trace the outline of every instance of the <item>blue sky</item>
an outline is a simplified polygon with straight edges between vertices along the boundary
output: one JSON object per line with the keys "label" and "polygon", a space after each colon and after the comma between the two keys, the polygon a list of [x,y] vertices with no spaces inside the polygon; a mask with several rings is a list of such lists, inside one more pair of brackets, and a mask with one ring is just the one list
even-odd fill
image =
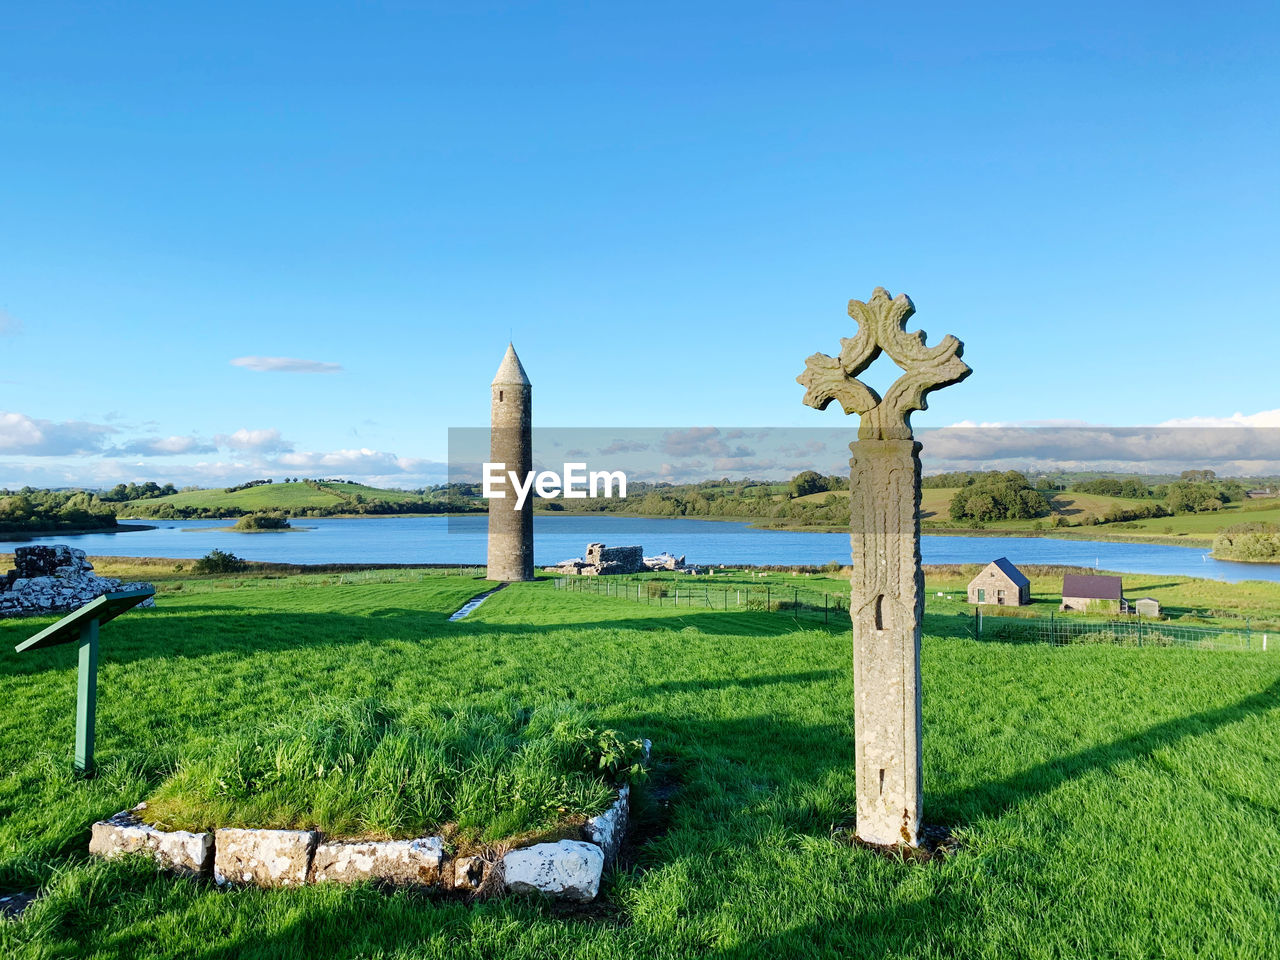
{"label": "blue sky", "polygon": [[[0,483],[224,482],[260,476],[342,476],[410,486],[438,477],[449,428],[485,425],[489,383],[511,336],[535,385],[535,420],[551,427],[833,426],[840,414],[804,408],[795,377],[812,351],[834,353],[853,328],[843,305],[881,285],[911,294],[931,343],[947,332],[964,339],[973,377],[937,395],[918,426],[1055,421],[1118,425],[1227,420],[1280,427],[1276,389],[1280,10],[1273,4],[1069,4],[657,3],[49,4],[10,5],[0,36]],[[246,358],[281,358],[331,366],[311,372]]]}

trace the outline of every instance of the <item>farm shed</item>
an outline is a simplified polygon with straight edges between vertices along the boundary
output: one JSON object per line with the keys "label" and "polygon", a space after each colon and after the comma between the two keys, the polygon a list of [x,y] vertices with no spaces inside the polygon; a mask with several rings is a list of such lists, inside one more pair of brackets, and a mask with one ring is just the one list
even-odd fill
{"label": "farm shed", "polygon": [[1030,581],[1007,558],[1001,557],[989,563],[968,585],[968,602],[974,604],[990,604],[1018,606],[1030,603]]}
{"label": "farm shed", "polygon": [[1122,613],[1128,613],[1127,603],[1123,597],[1122,578],[1117,576],[1066,574],[1063,579],[1062,601],[1060,611],[1080,611]]}
{"label": "farm shed", "polygon": [[1134,601],[1133,605],[1136,609],[1136,613],[1140,616],[1150,617],[1155,618],[1161,616],[1161,610],[1159,602],[1153,598],[1146,597]]}

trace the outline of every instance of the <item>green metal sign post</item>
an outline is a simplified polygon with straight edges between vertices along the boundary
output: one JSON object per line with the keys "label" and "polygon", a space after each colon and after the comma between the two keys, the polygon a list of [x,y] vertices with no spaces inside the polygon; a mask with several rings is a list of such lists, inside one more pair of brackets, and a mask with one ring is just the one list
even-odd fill
{"label": "green metal sign post", "polygon": [[99,627],[153,596],[153,591],[138,590],[103,594],[15,647],[17,653],[79,641],[79,655],[76,718],[75,770],[84,776],[92,776],[94,771],[94,742],[97,692],[97,668]]}

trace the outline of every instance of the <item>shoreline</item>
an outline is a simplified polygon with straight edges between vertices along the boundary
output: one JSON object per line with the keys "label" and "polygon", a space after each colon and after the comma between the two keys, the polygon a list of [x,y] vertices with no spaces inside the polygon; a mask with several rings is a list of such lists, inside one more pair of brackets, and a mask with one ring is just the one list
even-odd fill
{"label": "shoreline", "polygon": [[69,528],[52,531],[45,531],[0,533],[0,542],[7,543],[24,543],[39,539],[48,539],[69,536],[81,536],[99,534],[113,534],[144,531],[158,529],[154,525],[138,523],[118,523],[114,528]]}
{"label": "shoreline", "polygon": [[[1163,535],[1135,533],[1085,533],[1078,527],[1039,530],[921,527],[921,536],[951,536],[980,538],[1003,537],[1037,539],[1081,540],[1089,542],[1146,544],[1205,549],[1212,546],[1213,538],[1192,535],[1171,537]],[[656,516],[616,512],[586,513],[551,511],[535,511],[535,517],[553,516],[580,517],[595,516],[647,520],[689,520],[744,523],[752,530],[805,533],[849,533],[848,526],[823,525],[769,524],[762,518],[722,516]]]}
{"label": "shoreline", "polygon": [[[1123,532],[1109,532],[1093,529],[1087,532],[1078,527],[1039,530],[1013,529],[991,529],[922,527],[921,536],[1040,538],[1106,543],[1150,544],[1200,549],[1212,548],[1213,537],[1190,534],[1178,536]],[[656,516],[624,512],[581,512],[534,510],[534,517],[612,517],[643,520],[695,520],[713,522],[744,523],[752,530],[806,533],[847,533],[848,526],[824,525],[802,525],[784,522],[775,525],[760,517],[708,516]],[[446,519],[487,515],[483,511],[395,514],[346,514],[323,517],[297,517],[304,520],[418,518],[440,517]],[[209,520],[234,521],[239,517],[201,517],[197,518],[173,518],[170,522],[185,522]],[[125,532],[125,524],[116,530],[59,531],[67,535]],[[128,528],[132,530],[155,529],[155,526],[139,525]],[[1254,562],[1266,564],[1272,561],[1232,561],[1228,562]],[[37,534],[34,536],[51,536],[55,534]]]}

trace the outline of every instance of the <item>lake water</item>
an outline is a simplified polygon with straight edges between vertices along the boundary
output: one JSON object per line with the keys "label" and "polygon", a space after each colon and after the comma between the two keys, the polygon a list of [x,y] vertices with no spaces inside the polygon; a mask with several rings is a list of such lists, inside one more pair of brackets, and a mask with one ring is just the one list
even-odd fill
{"label": "lake water", "polygon": [[[486,516],[472,515],[460,517],[396,517],[353,519],[302,519],[294,522],[305,529],[285,533],[231,533],[225,520],[150,521],[156,530],[43,538],[31,542],[66,542],[94,555],[198,558],[216,548],[253,560],[298,563],[399,563],[484,564],[486,552]],[[583,555],[587,542],[601,541],[611,545],[641,544],[649,556],[663,551],[686,556],[691,563],[740,564],[821,564],[833,561],[849,563],[849,537],[845,534],[758,530],[739,522],[576,515],[535,517],[535,560],[540,566]],[[921,540],[924,563],[982,563],[1004,555],[1016,563],[1078,565],[1125,573],[1177,574],[1235,581],[1246,579],[1280,581],[1280,565],[1243,564],[1213,560],[1203,548],[1038,538],[926,536]],[[17,543],[0,540],[0,552],[10,552]]]}

